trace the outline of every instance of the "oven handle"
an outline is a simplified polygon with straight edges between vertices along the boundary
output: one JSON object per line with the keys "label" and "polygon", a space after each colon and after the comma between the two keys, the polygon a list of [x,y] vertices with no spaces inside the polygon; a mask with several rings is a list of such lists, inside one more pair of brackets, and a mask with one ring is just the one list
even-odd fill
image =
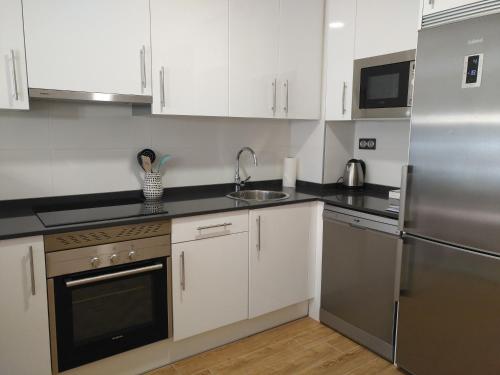
{"label": "oven handle", "polygon": [[114,273],[101,275],[87,278],[69,281],[66,282],[66,287],[70,288],[82,285],[90,284],[95,283],[101,281],[113,279],[128,276],[152,271],[159,270],[163,268],[163,264],[154,264],[154,265],[142,267],[134,269],[116,272]]}

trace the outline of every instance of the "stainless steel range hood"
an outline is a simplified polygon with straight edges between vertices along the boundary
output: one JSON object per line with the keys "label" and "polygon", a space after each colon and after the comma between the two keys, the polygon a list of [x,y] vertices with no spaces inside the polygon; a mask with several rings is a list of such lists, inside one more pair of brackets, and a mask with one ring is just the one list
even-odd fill
{"label": "stainless steel range hood", "polygon": [[56,100],[80,101],[91,102],[104,102],[127,103],[131,103],[152,104],[152,96],[148,95],[134,95],[101,93],[76,91],[60,90],[33,88],[29,88],[29,94],[30,98]]}

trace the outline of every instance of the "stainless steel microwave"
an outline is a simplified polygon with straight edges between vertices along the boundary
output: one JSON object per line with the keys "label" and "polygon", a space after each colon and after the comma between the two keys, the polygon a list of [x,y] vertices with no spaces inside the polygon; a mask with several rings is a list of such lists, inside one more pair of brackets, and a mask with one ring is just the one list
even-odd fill
{"label": "stainless steel microwave", "polygon": [[415,49],[402,52],[354,60],[354,73],[352,114],[354,119],[410,118],[413,99],[413,91],[415,72]]}

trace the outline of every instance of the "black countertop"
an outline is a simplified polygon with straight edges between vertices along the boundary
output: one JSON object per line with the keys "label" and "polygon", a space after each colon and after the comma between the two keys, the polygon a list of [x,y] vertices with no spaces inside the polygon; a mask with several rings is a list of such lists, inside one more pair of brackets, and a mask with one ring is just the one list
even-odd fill
{"label": "black countertop", "polygon": [[[148,204],[143,202],[138,191],[95,195],[47,198],[0,202],[0,239],[16,238],[117,225],[130,224],[161,219],[166,219],[246,209],[252,209],[321,200],[327,204],[396,219],[399,215],[385,210],[389,207],[388,192],[389,188],[375,188],[369,185],[365,189],[349,191],[336,185],[321,185],[305,183],[299,183],[296,189],[282,188],[279,180],[252,184],[248,188],[283,190],[291,195],[288,199],[276,202],[254,203],[233,200],[224,196],[232,190],[232,184],[197,187],[166,189],[164,200],[157,204]],[[91,207],[95,211],[103,212],[110,211],[106,218],[121,216],[115,212],[127,212],[138,213],[126,217],[95,221],[81,221],[81,213]],[[44,226],[37,213],[49,224]],[[60,223],[65,221],[65,225],[52,225],[52,223]]]}

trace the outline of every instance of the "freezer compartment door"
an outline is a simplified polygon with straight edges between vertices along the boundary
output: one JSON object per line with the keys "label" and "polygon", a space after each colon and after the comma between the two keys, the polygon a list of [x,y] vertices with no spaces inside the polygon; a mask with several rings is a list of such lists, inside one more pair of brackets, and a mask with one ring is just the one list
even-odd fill
{"label": "freezer compartment door", "polygon": [[490,256],[411,237],[405,237],[403,248],[401,282],[397,335],[396,364],[414,375],[500,375],[500,259]]}
{"label": "freezer compartment door", "polygon": [[416,72],[414,105],[412,115],[410,154],[405,223],[405,231],[415,235],[465,247],[500,253],[500,242],[497,237],[500,230],[500,102],[499,98],[500,76],[500,13],[421,31],[419,36]]}

